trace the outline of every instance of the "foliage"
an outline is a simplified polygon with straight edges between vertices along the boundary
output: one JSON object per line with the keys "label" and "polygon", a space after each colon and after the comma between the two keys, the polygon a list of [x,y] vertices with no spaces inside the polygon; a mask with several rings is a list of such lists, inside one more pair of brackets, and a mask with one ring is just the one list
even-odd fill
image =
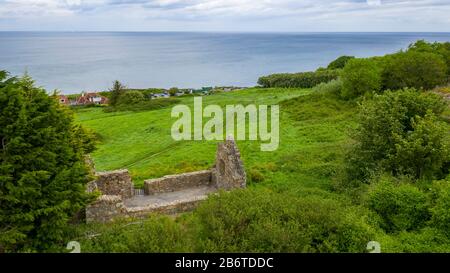
{"label": "foliage", "polygon": [[432,217],[431,221],[432,225],[440,229],[445,232],[449,235],[450,231],[450,176],[447,180],[439,181],[434,182],[432,188],[432,201],[433,199],[431,211]]}
{"label": "foliage", "polygon": [[368,196],[368,207],[379,214],[383,220],[382,227],[387,232],[409,231],[419,229],[425,226],[430,217],[428,208],[427,195],[414,186],[407,183],[399,183],[397,186],[391,178],[384,178],[379,182],[374,184],[369,191]]}
{"label": "foliage", "polygon": [[289,74],[290,73],[280,74],[275,74],[259,78],[258,84],[266,88],[271,88],[275,87],[282,88],[310,88],[315,86],[321,83],[325,83],[337,78],[339,74],[339,70],[319,70],[315,72],[308,72]]}
{"label": "foliage", "polygon": [[180,91],[179,90],[177,87],[172,87],[174,88],[170,88],[169,91],[168,91],[171,96],[173,96]]}
{"label": "foliage", "polygon": [[116,104],[119,105],[125,105],[136,104],[141,102],[146,99],[144,97],[144,96],[141,92],[137,91],[126,91],[120,96]]}
{"label": "foliage", "polygon": [[355,58],[354,56],[340,56],[340,57],[330,63],[327,68],[330,69],[340,69],[344,68],[349,61]]}
{"label": "foliage", "polygon": [[395,90],[410,87],[418,89],[424,89],[428,90],[447,82],[447,66],[441,55],[426,52],[412,51],[407,52],[401,52],[384,58],[383,79],[383,89],[388,89]]}
{"label": "foliage", "polygon": [[146,219],[141,221],[118,221],[105,225],[96,225],[85,227],[88,230],[93,229],[97,236],[90,238],[85,237],[86,231],[78,230],[73,235],[80,243],[82,252],[87,253],[97,252],[104,253],[109,253],[113,252],[118,253],[165,253],[169,252],[173,253],[190,252],[194,251],[194,243],[191,238],[195,235],[178,223],[166,216],[153,215]]}
{"label": "foliage", "polygon": [[343,84],[341,79],[336,79],[335,80],[331,80],[331,81],[326,83],[322,83],[318,85],[313,88],[313,91],[319,93],[326,93],[326,94],[335,96],[337,99],[342,91],[343,85]]}
{"label": "foliage", "polygon": [[439,116],[447,105],[440,96],[429,93],[421,93],[413,89],[407,89],[397,92],[387,92],[382,95],[375,96],[373,100],[366,101],[360,106],[359,125],[354,133],[355,145],[348,154],[349,175],[351,180],[355,179],[367,182],[373,175],[381,171],[386,171],[396,175],[410,175],[415,178],[429,177],[427,178],[440,177],[449,171],[445,168],[450,160],[446,140],[448,136],[443,123],[437,120],[434,116]]}
{"label": "foliage", "polygon": [[[134,111],[132,112],[149,111],[163,109],[174,105],[179,103],[179,100],[175,99],[158,99],[156,100],[145,100],[137,101],[134,103],[124,103],[122,102],[118,104],[114,107],[108,107],[104,109],[104,112],[108,113],[113,112]],[[131,101],[137,97],[133,97],[133,98],[128,101]]]}
{"label": "foliage", "polygon": [[197,209],[195,216],[197,217],[200,228],[201,251],[208,252],[364,252],[367,244],[376,235],[376,231],[367,222],[367,218],[355,210],[346,209],[338,201],[309,198],[295,198],[279,194],[272,193],[266,190],[248,190],[229,193],[223,193],[219,196],[211,197]]}
{"label": "foliage", "polygon": [[415,43],[410,45],[408,49],[408,51],[412,51],[425,52],[437,54],[441,56],[443,56],[442,57],[446,63],[447,67],[447,75],[450,76],[450,42],[441,43],[437,42],[433,43],[429,43],[423,40],[420,40]]}
{"label": "foliage", "polygon": [[120,98],[125,92],[126,87],[123,84],[116,80],[115,82],[114,80],[113,87],[109,90],[110,92],[110,105],[112,106],[116,106],[118,103]]}
{"label": "foliage", "polygon": [[343,70],[341,76],[343,84],[341,96],[346,99],[352,99],[363,95],[369,93],[373,93],[377,92],[381,90],[381,70],[375,61],[370,59],[351,59],[348,63]]}
{"label": "foliage", "polygon": [[66,107],[60,105],[55,98],[49,97],[43,89],[35,87],[31,78],[26,75],[19,79],[5,79],[3,74],[0,87],[0,137],[1,141],[0,168],[0,251],[18,251],[49,250],[57,242],[62,239],[62,234],[67,223],[78,211],[82,209],[90,197],[85,191],[85,184],[89,181],[87,168],[84,161],[84,155],[93,149],[86,132],[79,126],[74,125],[72,115]]}

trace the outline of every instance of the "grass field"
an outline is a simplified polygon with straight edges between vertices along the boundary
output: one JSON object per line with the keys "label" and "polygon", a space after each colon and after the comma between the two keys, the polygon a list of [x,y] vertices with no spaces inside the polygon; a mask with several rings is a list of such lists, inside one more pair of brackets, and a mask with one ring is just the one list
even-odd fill
{"label": "grass field", "polygon": [[[327,190],[334,168],[342,160],[342,150],[347,138],[348,128],[352,126],[351,117],[353,109],[333,99],[311,95],[311,90],[299,89],[248,89],[231,93],[220,93],[203,97],[203,105],[216,104],[223,106],[233,104],[264,104],[269,105],[280,104],[280,148],[273,152],[260,152],[260,143],[252,141],[239,141],[238,145],[249,177],[250,184],[258,184],[282,191],[288,191],[295,194],[302,190]],[[211,141],[186,141],[176,142],[171,138],[170,129],[175,119],[170,116],[171,108],[136,113],[132,112],[104,113],[101,108],[90,108],[79,110],[76,115],[78,121],[98,134],[101,141],[93,155],[97,170],[129,169],[136,185],[141,186],[144,179],[159,177],[170,174],[199,170],[211,167],[214,163],[217,142]],[[193,97],[182,98],[182,104],[193,106]]]}
{"label": "grass field", "polygon": [[[229,93],[220,93],[205,97],[202,105],[217,104],[223,106],[233,104],[280,105],[280,148],[273,152],[261,152],[259,142],[237,141],[248,177],[248,189],[210,198],[195,211],[174,219],[163,216],[153,216],[144,222],[78,226],[73,236],[83,244],[88,251],[111,252],[181,252],[185,251],[216,252],[238,251],[277,252],[364,252],[367,242],[373,240],[381,242],[385,252],[444,252],[450,250],[450,243],[445,235],[433,227],[416,231],[387,234],[379,228],[380,218],[367,208],[352,193],[348,194],[333,190],[334,182],[339,182],[347,148],[352,145],[350,137],[351,129],[356,127],[357,103],[340,100],[330,93],[318,93],[314,90],[304,89],[259,89],[255,88]],[[170,117],[172,107],[144,112],[124,112],[106,113],[100,108],[79,109],[76,113],[77,121],[96,132],[99,137],[98,149],[92,154],[98,170],[130,169],[136,186],[142,186],[144,179],[209,168],[214,164],[217,142],[189,141],[175,142],[171,137],[170,130],[175,119]],[[193,97],[181,98],[181,103],[193,106]],[[87,234],[103,234],[95,240],[87,238]],[[308,219],[302,224],[300,219]],[[307,216],[311,210],[311,218]]]}

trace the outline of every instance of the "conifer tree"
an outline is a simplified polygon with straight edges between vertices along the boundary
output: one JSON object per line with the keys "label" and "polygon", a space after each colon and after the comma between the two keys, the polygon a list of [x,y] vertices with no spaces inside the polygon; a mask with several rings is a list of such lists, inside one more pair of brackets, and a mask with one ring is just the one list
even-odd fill
{"label": "conifer tree", "polygon": [[64,228],[72,217],[85,206],[91,197],[85,190],[86,183],[90,180],[88,167],[85,162],[85,154],[93,150],[92,140],[83,128],[74,124],[73,116],[68,108],[59,104],[57,100],[46,93],[44,89],[35,87],[33,80],[27,75],[20,78],[8,78],[7,72],[0,72],[0,252],[19,251],[40,251],[51,250],[55,243],[62,243]]}

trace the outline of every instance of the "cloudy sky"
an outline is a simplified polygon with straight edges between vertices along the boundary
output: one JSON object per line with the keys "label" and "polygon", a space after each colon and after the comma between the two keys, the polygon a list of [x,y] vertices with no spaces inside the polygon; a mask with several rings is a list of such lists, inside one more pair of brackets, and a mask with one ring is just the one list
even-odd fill
{"label": "cloudy sky", "polygon": [[282,32],[349,31],[423,31],[450,32],[450,0],[0,0],[0,30],[90,30],[143,31],[276,31]]}

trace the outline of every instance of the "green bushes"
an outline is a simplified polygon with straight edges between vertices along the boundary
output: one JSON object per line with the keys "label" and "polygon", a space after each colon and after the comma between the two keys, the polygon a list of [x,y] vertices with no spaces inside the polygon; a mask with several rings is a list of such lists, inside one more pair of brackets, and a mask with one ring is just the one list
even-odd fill
{"label": "green bushes", "polygon": [[155,215],[139,222],[121,221],[105,225],[97,225],[89,228],[94,228],[96,233],[96,237],[88,238],[84,237],[86,232],[75,232],[75,236],[84,236],[81,238],[74,238],[80,242],[82,253],[102,252],[111,253],[111,252],[120,253],[171,253],[190,252],[194,251],[194,243],[191,241],[194,234],[189,233],[181,224],[166,216],[157,216]]}
{"label": "green bushes", "polygon": [[281,88],[310,88],[315,86],[321,83],[325,83],[338,78],[339,74],[339,70],[319,70],[315,72],[307,72],[291,74],[287,73],[283,74],[275,74],[259,78],[258,83],[265,88],[272,88],[276,87]]}
{"label": "green bushes", "polygon": [[323,83],[319,84],[313,88],[313,91],[319,93],[336,96],[336,98],[341,94],[343,86],[342,80],[340,79],[337,79],[333,80],[329,81],[331,82]]}
{"label": "green bushes", "polygon": [[212,197],[200,206],[195,213],[200,231],[201,251],[208,252],[364,252],[368,242],[374,239],[376,232],[367,222],[367,218],[359,211],[355,209],[346,209],[338,201],[309,198],[302,199],[274,193],[264,190],[250,189],[228,193],[223,193],[219,196]]}
{"label": "green bushes", "polygon": [[368,207],[378,213],[382,219],[382,227],[385,231],[390,232],[406,231],[417,230],[423,227],[430,218],[426,194],[415,187],[406,183],[395,185],[392,179],[387,178],[373,185],[369,191],[368,196]]}
{"label": "green bushes", "polygon": [[423,89],[428,90],[447,82],[447,66],[442,56],[432,53],[412,51],[403,52],[388,56],[384,58],[383,77],[383,89],[397,90],[408,87],[412,87],[418,89]]}
{"label": "green bushes", "polygon": [[327,69],[340,69],[344,68],[349,61],[355,58],[354,56],[342,56],[333,61],[328,65]]}
{"label": "green bushes", "polygon": [[171,99],[160,99],[150,100],[150,99],[130,104],[120,103],[115,106],[111,106],[104,108],[104,112],[108,112],[129,111],[137,112],[142,111],[148,111],[166,108],[173,105],[177,104],[181,101],[177,99],[169,98]]}
{"label": "green bushes", "polygon": [[141,92],[137,91],[125,91],[119,98],[117,104],[121,105],[132,104],[136,104],[141,102],[146,99],[145,98],[143,94]]}
{"label": "green bushes", "polygon": [[90,181],[88,169],[84,160],[84,155],[94,149],[88,134],[82,127],[75,125],[72,114],[53,97],[48,96],[45,90],[35,87],[30,77],[5,79],[6,73],[0,73],[0,219],[0,252],[31,251],[49,251],[63,239],[63,232],[69,220],[84,207],[91,197],[85,190],[86,183]]}
{"label": "green bushes", "polygon": [[445,181],[437,181],[433,183],[432,190],[432,209],[431,207],[432,220],[431,218],[432,225],[440,229],[450,235],[450,177]]}
{"label": "green bushes", "polygon": [[429,93],[421,93],[413,89],[407,89],[397,92],[387,92],[363,103],[361,107],[359,118],[359,125],[354,134],[355,144],[348,154],[348,175],[353,179],[367,182],[375,173],[388,172],[396,176],[403,175],[408,175],[416,179],[425,178],[431,179],[444,177],[448,171],[448,165],[450,158],[448,143],[448,135],[445,125],[435,117],[442,113],[446,106],[445,101],[437,95]]}
{"label": "green bushes", "polygon": [[437,86],[442,85],[448,82],[450,75],[450,43],[438,44],[440,43],[430,44],[420,41],[415,44],[410,46],[408,51],[385,56],[366,59],[344,59],[348,62],[344,67],[341,75],[343,83],[342,97],[346,99],[353,99],[368,94],[372,94],[387,90],[399,90],[405,88],[412,88],[430,90]]}
{"label": "green bushes", "polygon": [[341,96],[346,99],[350,99],[361,96],[367,93],[373,93],[377,92],[381,90],[381,84],[382,80],[381,75],[381,70],[375,61],[370,59],[354,59],[350,60],[343,70],[342,73],[343,88],[342,89]]}

